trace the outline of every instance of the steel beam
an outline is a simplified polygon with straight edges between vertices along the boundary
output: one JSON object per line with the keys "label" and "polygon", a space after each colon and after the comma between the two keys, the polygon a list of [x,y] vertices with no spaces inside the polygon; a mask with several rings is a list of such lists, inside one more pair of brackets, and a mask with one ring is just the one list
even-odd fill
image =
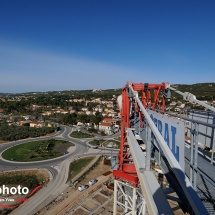
{"label": "steel beam", "polygon": [[157,181],[153,172],[145,170],[145,155],[141,150],[135,138],[131,128],[128,128],[127,131],[128,136],[127,137],[133,160],[134,160],[135,166],[137,170],[137,174],[139,179],[143,194],[144,198],[145,197],[148,210],[149,214],[152,215],[167,214],[169,215],[174,214],[171,208],[168,203],[166,198],[160,186]]}
{"label": "steel beam", "polygon": [[[132,92],[133,92],[134,98],[139,106],[140,109],[144,115],[144,116],[156,139],[159,145],[159,147],[162,151],[163,156],[165,157],[169,164],[172,172],[177,179],[178,182],[190,205],[193,211],[196,215],[209,214],[195,191],[192,186],[190,182],[184,173],[184,172],[176,159],[167,145],[157,128],[140,100],[137,92],[133,90],[132,86],[129,86]],[[134,156],[134,160],[135,162],[135,158]],[[135,165],[136,167],[136,162]]]}
{"label": "steel beam", "polygon": [[145,204],[145,200],[140,192],[138,192],[138,189],[140,188],[135,188],[128,183],[125,183],[119,180],[114,180],[114,202],[113,215],[115,215],[119,214],[119,210],[121,210],[124,212],[121,214],[132,215],[145,215],[146,209]]}

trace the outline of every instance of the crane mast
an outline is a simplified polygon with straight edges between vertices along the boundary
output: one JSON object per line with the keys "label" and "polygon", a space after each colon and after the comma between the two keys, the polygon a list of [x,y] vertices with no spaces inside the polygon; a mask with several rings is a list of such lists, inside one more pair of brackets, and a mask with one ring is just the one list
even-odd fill
{"label": "crane mast", "polygon": [[[155,121],[159,125],[155,125],[151,112],[160,114],[161,119],[166,117],[165,111],[166,99],[171,98],[170,83],[153,84],[145,83],[134,83],[128,82],[122,90],[122,94],[118,101],[120,107],[121,119],[121,130],[120,149],[118,153],[118,168],[112,172],[115,178],[114,186],[114,215],[118,214],[119,207],[122,213],[134,215],[138,214],[142,215],[146,213],[151,214],[174,214],[172,209],[169,204],[168,198],[174,199],[180,204],[183,211],[192,214],[208,214],[208,213],[185,173],[183,168],[178,159],[178,155],[175,150],[175,143],[173,144],[174,150],[169,149],[168,134],[161,135],[161,121]],[[175,193],[174,196],[168,196],[160,186],[151,167],[151,163],[152,157],[160,166],[171,186],[172,191],[169,193]],[[195,142],[194,150],[198,143]],[[172,131],[176,132],[172,126]],[[183,134],[182,141],[184,138],[184,132]],[[175,136],[171,138],[174,140]]]}

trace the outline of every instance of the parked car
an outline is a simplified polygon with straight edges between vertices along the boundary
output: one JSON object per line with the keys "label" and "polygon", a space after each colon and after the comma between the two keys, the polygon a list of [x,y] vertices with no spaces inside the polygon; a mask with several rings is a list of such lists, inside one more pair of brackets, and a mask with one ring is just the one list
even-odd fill
{"label": "parked car", "polygon": [[93,185],[99,181],[97,179],[93,179],[89,181],[89,185]]}
{"label": "parked car", "polygon": [[79,182],[80,181],[76,181],[72,183],[71,182],[70,187],[75,187]]}
{"label": "parked car", "polygon": [[84,190],[89,188],[89,185],[82,185],[78,187],[78,189],[80,192]]}

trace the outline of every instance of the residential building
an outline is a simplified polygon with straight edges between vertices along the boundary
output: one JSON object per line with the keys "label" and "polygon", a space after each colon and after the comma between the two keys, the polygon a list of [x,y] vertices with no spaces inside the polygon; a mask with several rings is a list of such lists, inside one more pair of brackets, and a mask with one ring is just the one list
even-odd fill
{"label": "residential building", "polygon": [[35,121],[36,122],[30,122],[30,127],[38,127],[38,125],[39,123]]}
{"label": "residential building", "polygon": [[99,129],[100,131],[104,131],[105,133],[105,134],[109,135],[113,134],[113,129],[114,125],[112,123],[108,122],[102,122],[100,123],[99,124]]}

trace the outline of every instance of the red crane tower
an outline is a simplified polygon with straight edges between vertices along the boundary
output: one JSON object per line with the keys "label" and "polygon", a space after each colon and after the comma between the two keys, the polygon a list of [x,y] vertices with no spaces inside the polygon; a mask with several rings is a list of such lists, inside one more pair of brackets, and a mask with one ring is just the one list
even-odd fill
{"label": "red crane tower", "polygon": [[[121,100],[118,98],[121,114],[121,130],[120,149],[118,153],[118,169],[112,172],[115,178],[114,185],[114,215],[118,214],[120,207],[123,214],[140,215],[145,214],[147,205],[148,214],[174,214],[172,209],[168,203],[167,196],[161,188],[150,166],[152,155],[161,168],[171,185],[172,190],[167,192],[175,193],[177,201],[179,201],[184,211],[193,214],[208,214],[204,206],[189,180],[185,174],[183,168],[178,159],[178,154],[175,149],[175,140],[172,136],[171,149],[170,148],[167,136],[163,137],[161,133],[161,128],[162,122],[158,120],[157,127],[151,117],[155,112],[163,119],[170,121],[168,117],[164,115],[166,99],[170,98],[170,89],[175,90],[167,83],[158,84],[128,83],[122,90]],[[184,139],[183,128],[181,128],[182,134],[178,139],[183,143]],[[171,127],[171,133],[176,132],[176,127]],[[140,146],[145,144],[145,152]],[[168,122],[163,127],[168,128]],[[179,124],[175,119],[174,123]],[[183,151],[184,146],[180,146]],[[169,131],[167,128],[165,131]]]}
{"label": "red crane tower", "polygon": [[[166,94],[167,92],[166,83],[158,84],[153,84],[131,83],[127,83],[125,87],[122,90],[122,96],[121,119],[121,130],[120,149],[118,154],[119,164],[119,169],[114,171],[113,173],[116,179],[120,178],[132,183],[135,188],[138,183],[138,179],[135,167],[133,163],[133,159],[128,157],[129,152],[130,152],[127,140],[126,128],[131,128],[130,117],[131,101],[128,93],[129,91],[129,86],[132,86],[135,91],[139,91],[141,98],[142,103],[145,108],[149,107],[153,109],[158,108],[164,112],[165,108],[165,99],[163,95],[161,98],[161,92]],[[140,112],[139,106],[136,106],[136,112]],[[140,113],[140,118],[144,117],[144,113]],[[141,126],[144,127],[143,123]]]}

